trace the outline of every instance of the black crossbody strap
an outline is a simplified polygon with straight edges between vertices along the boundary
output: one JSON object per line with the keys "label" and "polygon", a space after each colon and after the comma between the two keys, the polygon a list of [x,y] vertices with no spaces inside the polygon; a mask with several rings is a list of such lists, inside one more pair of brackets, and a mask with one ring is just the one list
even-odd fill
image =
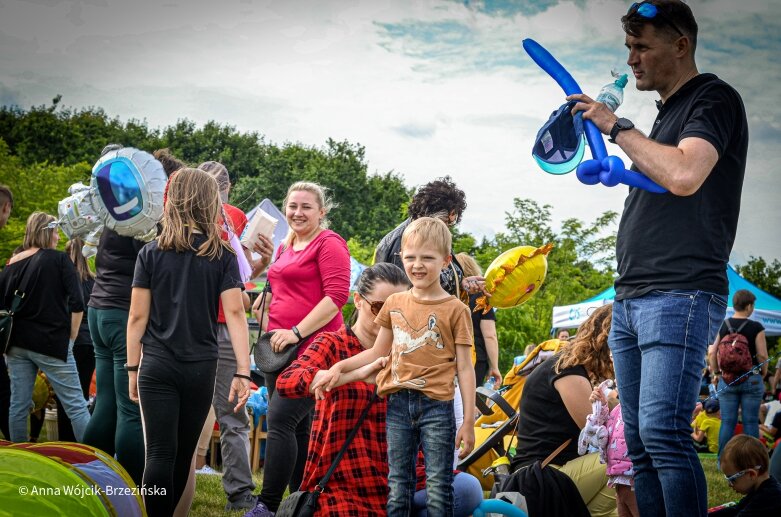
{"label": "black crossbody strap", "polygon": [[35,258],[35,256],[40,252],[36,252],[33,256],[30,257],[30,261],[26,265],[25,269],[22,275],[19,284],[14,292],[14,297],[9,313],[12,315],[18,310],[24,297],[25,297],[30,278],[30,270],[32,262]]}
{"label": "black crossbody strap", "polygon": [[352,441],[359,430],[377,396],[377,390],[376,387],[368,403],[364,409],[355,425],[348,436],[345,442],[326,473],[315,488],[315,492],[322,492],[325,486],[334,472],[338,464]]}

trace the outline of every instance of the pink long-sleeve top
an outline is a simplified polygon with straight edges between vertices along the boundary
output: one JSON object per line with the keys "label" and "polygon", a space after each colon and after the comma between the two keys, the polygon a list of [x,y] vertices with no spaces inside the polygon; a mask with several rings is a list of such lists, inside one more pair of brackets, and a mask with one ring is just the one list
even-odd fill
{"label": "pink long-sleeve top", "polygon": [[268,330],[287,329],[299,324],[324,297],[328,296],[340,310],[330,321],[311,335],[298,349],[299,357],[318,333],[325,331],[337,331],[343,324],[341,309],[348,299],[350,280],[350,257],[346,243],[342,237],[330,230],[323,230],[302,250],[296,251],[289,247],[282,252],[268,270],[268,280],[271,285],[272,298],[269,308]]}

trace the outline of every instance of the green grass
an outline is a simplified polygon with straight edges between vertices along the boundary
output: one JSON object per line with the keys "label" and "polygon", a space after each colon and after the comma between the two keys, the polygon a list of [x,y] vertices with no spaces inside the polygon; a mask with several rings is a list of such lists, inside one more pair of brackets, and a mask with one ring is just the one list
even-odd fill
{"label": "green grass", "polygon": [[[222,487],[220,476],[206,475],[198,475],[196,492],[190,515],[194,517],[215,517],[220,516],[241,517],[246,512],[224,512],[226,500]],[[701,456],[701,460],[706,476],[708,487],[708,503],[709,507],[717,506],[726,502],[739,499],[739,495],[729,488],[723,476],[717,469],[715,456]],[[262,472],[259,471],[252,476],[257,487],[256,493],[259,492],[262,481]]]}

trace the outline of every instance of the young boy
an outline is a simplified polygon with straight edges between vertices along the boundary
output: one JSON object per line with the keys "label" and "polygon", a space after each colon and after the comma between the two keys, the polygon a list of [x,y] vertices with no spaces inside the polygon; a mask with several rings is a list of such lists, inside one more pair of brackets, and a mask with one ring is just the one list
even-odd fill
{"label": "young boy", "polygon": [[781,483],[768,473],[769,461],[767,450],[763,444],[756,438],[745,435],[737,435],[728,441],[721,453],[720,466],[729,485],[737,492],[746,495],[736,506],[725,508],[709,515],[721,517],[739,517],[781,515]]}
{"label": "young boy", "polygon": [[[453,516],[452,464],[454,447],[461,447],[459,457],[464,458],[474,447],[475,376],[471,363],[471,320],[468,307],[440,286],[440,271],[450,264],[451,235],[446,225],[438,219],[423,217],[413,221],[403,232],[401,244],[401,256],[405,271],[413,287],[408,291],[391,295],[386,301],[376,320],[382,327],[372,348],[333,366],[318,387],[327,390],[336,383],[340,375],[376,361],[385,365],[377,376],[378,395],[388,396],[386,421],[389,470],[388,482],[390,491],[387,509],[389,517],[410,516],[416,481],[415,468],[418,449],[422,445],[426,468],[427,509],[429,515]],[[456,374],[463,403],[464,421],[456,435],[453,403]]]}
{"label": "young boy", "polygon": [[691,435],[699,452],[705,452],[718,453],[718,439],[721,425],[720,406],[718,399],[708,399],[703,404],[704,411],[697,415],[692,423],[693,431]]}

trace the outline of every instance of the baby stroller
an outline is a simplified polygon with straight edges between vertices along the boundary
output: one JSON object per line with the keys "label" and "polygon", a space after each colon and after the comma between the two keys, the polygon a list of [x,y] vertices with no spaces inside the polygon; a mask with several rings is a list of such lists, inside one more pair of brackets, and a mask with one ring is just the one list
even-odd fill
{"label": "baby stroller", "polygon": [[490,467],[502,457],[509,459],[508,449],[517,427],[521,397],[526,378],[531,371],[549,357],[555,354],[566,341],[551,339],[540,344],[518,365],[512,367],[503,380],[503,386],[510,386],[503,391],[494,391],[481,387],[477,388],[476,404],[481,413],[475,424],[475,448],[468,456],[459,462],[458,469],[473,475],[479,479],[484,490],[492,490],[494,483],[494,477]]}

